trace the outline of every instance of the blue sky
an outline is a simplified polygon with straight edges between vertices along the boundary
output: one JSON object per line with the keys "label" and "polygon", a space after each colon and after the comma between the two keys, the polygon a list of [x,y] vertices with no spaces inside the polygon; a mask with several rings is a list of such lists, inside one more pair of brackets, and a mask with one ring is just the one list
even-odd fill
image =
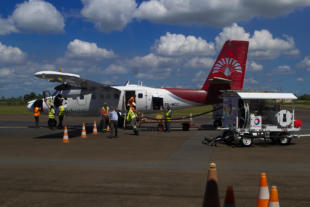
{"label": "blue sky", "polygon": [[25,0],[0,0],[0,96],[16,97],[33,91],[39,93],[47,89],[52,90],[55,84],[34,77],[33,73],[44,70],[56,70],[60,67],[66,72],[79,74],[84,78],[107,84],[118,85],[130,80],[133,84],[140,80],[146,85],[156,87],[200,88],[209,72],[223,43],[228,39],[249,40],[250,44],[244,88],[252,90],[280,90],[284,92],[293,92],[299,95],[310,92],[310,46],[309,42],[310,32],[310,0],[264,0],[260,1],[244,0],[154,0],[150,1],[124,0]]}

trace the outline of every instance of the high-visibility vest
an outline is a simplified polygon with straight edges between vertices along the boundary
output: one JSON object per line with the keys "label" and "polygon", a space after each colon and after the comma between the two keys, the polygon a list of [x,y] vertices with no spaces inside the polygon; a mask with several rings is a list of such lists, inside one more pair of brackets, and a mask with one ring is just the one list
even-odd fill
{"label": "high-visibility vest", "polygon": [[54,110],[51,108],[48,113],[49,120],[50,119],[54,119],[55,118],[54,115]]}
{"label": "high-visibility vest", "polygon": [[64,116],[65,110],[64,106],[61,105],[59,108],[59,111],[58,116]]}
{"label": "high-visibility vest", "polygon": [[104,105],[101,110],[102,117],[103,116],[108,116],[109,112],[109,108],[108,105],[105,109]]}
{"label": "high-visibility vest", "polygon": [[134,112],[131,107],[130,108],[127,114],[126,119],[129,123],[133,118],[136,118],[136,114]]}
{"label": "high-visibility vest", "polygon": [[168,111],[165,115],[166,115],[166,121],[169,122],[171,121],[172,117],[172,110],[171,109],[169,110]]}
{"label": "high-visibility vest", "polygon": [[35,107],[33,113],[34,116],[36,117],[40,115],[40,112],[39,107]]}

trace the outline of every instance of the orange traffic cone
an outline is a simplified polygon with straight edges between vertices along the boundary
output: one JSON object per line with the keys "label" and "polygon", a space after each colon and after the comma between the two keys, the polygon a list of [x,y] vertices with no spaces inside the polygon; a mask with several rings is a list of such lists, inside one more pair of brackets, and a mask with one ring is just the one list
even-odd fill
{"label": "orange traffic cone", "polygon": [[269,207],[280,207],[279,203],[278,192],[278,191],[276,186],[272,186],[271,190],[269,203]]}
{"label": "orange traffic cone", "polygon": [[93,130],[93,134],[96,135],[98,134],[96,123],[96,121],[94,121]]}
{"label": "orange traffic cone", "polygon": [[82,130],[81,137],[83,138],[87,138],[85,126],[84,122],[82,126]]}
{"label": "orange traffic cone", "polygon": [[215,163],[211,163],[209,169],[208,174],[206,187],[204,196],[203,205],[205,207],[220,207],[219,195],[218,190],[217,180],[216,165]]}
{"label": "orange traffic cone", "polygon": [[269,192],[267,180],[266,173],[261,173],[260,181],[259,186],[259,191],[257,201],[257,207],[268,207],[269,197]]}
{"label": "orange traffic cone", "polygon": [[224,207],[235,207],[235,200],[234,195],[233,188],[232,186],[228,186],[226,192]]}
{"label": "orange traffic cone", "polygon": [[107,127],[107,132],[110,132],[110,128],[108,124]]}
{"label": "orange traffic cone", "polygon": [[67,126],[65,126],[64,129],[63,142],[64,143],[69,143],[69,139],[68,135]]}

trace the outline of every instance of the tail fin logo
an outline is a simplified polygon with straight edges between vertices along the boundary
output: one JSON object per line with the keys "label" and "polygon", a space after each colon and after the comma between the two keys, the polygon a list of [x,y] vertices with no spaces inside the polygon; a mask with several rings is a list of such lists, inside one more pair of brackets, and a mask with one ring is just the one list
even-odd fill
{"label": "tail fin logo", "polygon": [[223,73],[226,77],[230,77],[232,73],[236,72],[242,74],[242,70],[241,66],[238,61],[232,58],[221,58],[215,65],[214,67],[213,74],[216,73]]}

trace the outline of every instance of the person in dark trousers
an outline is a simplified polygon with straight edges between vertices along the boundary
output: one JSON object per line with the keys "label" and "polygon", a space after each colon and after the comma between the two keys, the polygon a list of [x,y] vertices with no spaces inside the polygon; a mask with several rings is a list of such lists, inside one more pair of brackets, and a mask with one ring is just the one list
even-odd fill
{"label": "person in dark trousers", "polygon": [[[111,108],[109,114],[109,121],[111,128],[111,133],[110,137],[113,138],[111,137],[117,137],[118,135],[118,130],[117,132],[118,124],[118,115],[116,111],[114,106],[111,106]],[[114,136],[113,135],[114,133]]]}
{"label": "person in dark trousers", "polygon": [[62,123],[64,118],[65,109],[63,105],[60,105],[59,107],[58,118],[59,120],[58,129],[62,129],[63,127]]}
{"label": "person in dark trousers", "polygon": [[38,129],[39,125],[39,120],[40,112],[41,108],[37,106],[35,106],[33,112],[33,113],[35,120],[35,127],[37,127]]}
{"label": "person in dark trousers", "polygon": [[167,112],[165,114],[165,130],[166,132],[170,132],[170,128],[172,116],[172,111],[169,105],[167,107]]}
{"label": "person in dark trousers", "polygon": [[102,107],[100,111],[101,113],[102,118],[101,120],[101,124],[100,124],[102,128],[102,130],[104,133],[108,131],[109,132],[110,130],[108,126],[109,126],[109,110],[110,110],[108,105],[105,102],[104,105]]}
{"label": "person in dark trousers", "polygon": [[55,111],[53,105],[51,105],[49,109],[48,116],[49,120],[48,118],[48,125],[50,129],[53,129],[56,125],[57,123],[55,119]]}

